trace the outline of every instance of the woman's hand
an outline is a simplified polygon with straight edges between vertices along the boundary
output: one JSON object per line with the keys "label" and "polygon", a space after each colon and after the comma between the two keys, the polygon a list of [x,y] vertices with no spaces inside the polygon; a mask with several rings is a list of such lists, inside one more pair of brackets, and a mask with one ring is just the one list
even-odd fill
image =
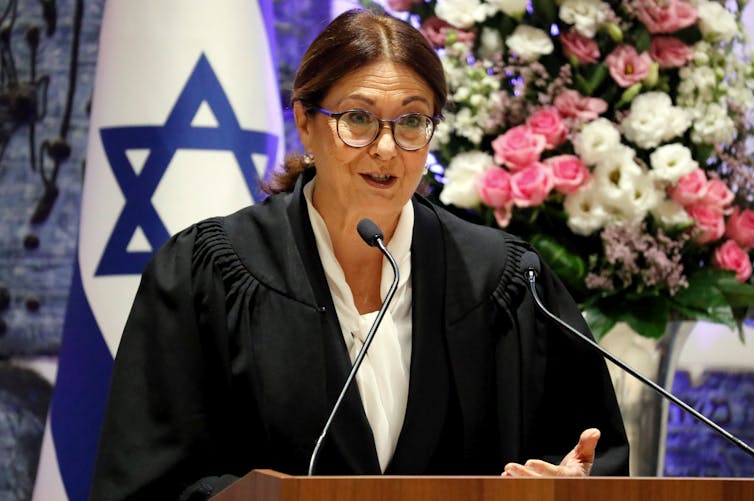
{"label": "woman's hand", "polygon": [[588,476],[594,461],[596,445],[600,437],[600,431],[594,427],[582,432],[578,443],[563,459],[558,466],[541,460],[529,460],[523,465],[516,463],[507,463],[501,476],[514,476],[518,477],[529,476],[560,476],[583,477]]}

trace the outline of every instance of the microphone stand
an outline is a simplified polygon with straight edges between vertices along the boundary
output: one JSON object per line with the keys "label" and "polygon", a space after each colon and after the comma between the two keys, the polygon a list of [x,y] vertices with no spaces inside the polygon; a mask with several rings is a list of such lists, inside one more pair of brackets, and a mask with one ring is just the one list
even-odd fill
{"label": "microphone stand", "polygon": [[721,435],[754,458],[754,449],[738,438],[731,434],[714,422],[654,382],[647,378],[627,364],[603,348],[593,340],[568,324],[550,312],[541,301],[536,291],[536,271],[530,267],[525,272],[525,277],[528,281],[531,293],[539,309],[563,328],[577,336],[599,352],[606,358],[654,390],[665,398],[671,401]]}
{"label": "microphone stand", "polygon": [[371,246],[377,246],[382,253],[388,260],[393,270],[394,278],[383,303],[376,317],[354,362],[350,372],[335,404],[318,439],[310,459],[308,471],[308,477],[313,475],[317,457],[322,444],[336,413],[340,406],[364,358],[378,328],[397,289],[399,281],[399,270],[396,262],[383,243],[383,238],[381,233],[378,235],[374,235],[371,240],[366,241]]}

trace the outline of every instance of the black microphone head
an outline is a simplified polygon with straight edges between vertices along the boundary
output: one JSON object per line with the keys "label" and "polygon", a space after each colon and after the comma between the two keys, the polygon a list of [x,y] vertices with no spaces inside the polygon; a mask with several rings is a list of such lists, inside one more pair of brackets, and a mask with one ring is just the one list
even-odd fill
{"label": "black microphone head", "polygon": [[539,274],[540,270],[540,262],[539,258],[537,254],[531,251],[526,251],[521,257],[519,262],[519,266],[521,271],[526,278],[528,272],[530,271],[534,272],[535,276]]}
{"label": "black microphone head", "polygon": [[378,226],[371,220],[367,218],[363,218],[357,225],[357,230],[362,239],[370,246],[377,246],[377,241],[385,239],[384,238],[383,234]]}

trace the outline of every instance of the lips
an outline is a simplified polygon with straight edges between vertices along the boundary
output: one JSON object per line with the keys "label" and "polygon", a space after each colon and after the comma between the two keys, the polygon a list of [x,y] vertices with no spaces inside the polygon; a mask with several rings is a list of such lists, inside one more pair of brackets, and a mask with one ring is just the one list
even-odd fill
{"label": "lips", "polygon": [[384,188],[389,187],[393,185],[397,179],[397,177],[388,174],[370,173],[365,173],[360,175],[367,183],[373,186]]}

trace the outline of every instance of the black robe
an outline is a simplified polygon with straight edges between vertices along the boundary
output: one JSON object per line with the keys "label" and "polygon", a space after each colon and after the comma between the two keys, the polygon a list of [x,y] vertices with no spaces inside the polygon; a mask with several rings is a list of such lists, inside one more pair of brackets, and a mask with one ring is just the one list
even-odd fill
{"label": "black robe", "polygon": [[[179,233],[157,252],[144,273],[116,356],[92,491],[92,500],[159,499],[200,499],[255,468],[268,468],[291,474],[305,474],[314,444],[349,372],[350,362],[309,222],[302,186],[308,171],[290,194],[278,195],[226,217],[203,221]],[[412,249],[413,331],[408,402],[403,427],[387,475],[499,475],[507,462],[538,458],[557,463],[575,445],[582,430],[595,426],[602,431],[592,475],[628,475],[628,444],[604,360],[538,313],[517,264],[528,245],[503,231],[466,222],[416,196]],[[377,453],[356,385],[352,384],[320,453],[316,474],[380,474]],[[588,331],[577,307],[554,273],[544,266],[537,282],[542,299],[561,318]]]}

